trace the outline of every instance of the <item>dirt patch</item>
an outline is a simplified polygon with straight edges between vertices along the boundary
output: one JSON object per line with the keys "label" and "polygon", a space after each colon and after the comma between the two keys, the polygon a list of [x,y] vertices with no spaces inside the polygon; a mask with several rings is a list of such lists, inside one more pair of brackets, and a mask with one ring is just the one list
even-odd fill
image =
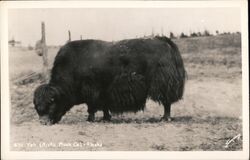
{"label": "dirt patch", "polygon": [[[13,110],[11,120],[13,125],[11,127],[11,145],[13,150],[133,150],[169,150],[173,151],[196,150],[242,150],[242,137],[226,147],[226,142],[239,134],[242,135],[241,114],[241,93],[239,89],[241,86],[240,78],[232,83],[220,80],[208,80],[204,81],[190,80],[187,84],[184,99],[172,106],[172,115],[175,119],[171,122],[162,122],[160,119],[163,113],[163,107],[148,99],[146,110],[135,114],[126,114],[119,116],[114,116],[111,122],[105,123],[101,121],[102,113],[98,111],[96,123],[91,123],[87,122],[87,110],[85,105],[76,106],[64,116],[60,123],[52,126],[43,126],[38,123],[38,118],[32,104],[32,89],[34,84],[28,87],[20,88],[13,92],[21,93],[25,90],[29,91],[25,103],[21,100],[26,97],[20,95],[13,99],[18,105],[13,104],[13,107],[20,107]],[[22,147],[16,147],[15,144],[23,144]],[[31,147],[25,143],[30,143],[36,146]],[[21,104],[17,99],[23,102]]]}

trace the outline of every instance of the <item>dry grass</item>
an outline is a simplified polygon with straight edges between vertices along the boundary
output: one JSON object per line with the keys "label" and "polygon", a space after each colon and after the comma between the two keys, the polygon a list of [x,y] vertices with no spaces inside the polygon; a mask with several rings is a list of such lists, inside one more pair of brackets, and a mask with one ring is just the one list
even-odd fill
{"label": "dry grass", "polygon": [[[114,116],[110,123],[105,123],[100,120],[102,116],[101,112],[97,112],[97,121],[93,123],[86,122],[87,114],[87,110],[85,105],[80,105],[76,106],[64,116],[60,123],[52,126],[43,126],[38,123],[38,117],[33,107],[32,101],[34,89],[41,83],[39,80],[23,85],[18,85],[11,83],[11,148],[14,150],[133,150],[181,151],[198,150],[242,150],[242,137],[240,137],[225,147],[227,140],[231,139],[235,136],[242,133],[242,122],[241,117],[242,113],[241,76],[241,47],[239,35],[227,35],[223,36],[207,37],[188,39],[181,39],[175,40],[181,51],[188,74],[188,78],[186,86],[184,99],[173,105],[172,114],[174,121],[170,122],[163,122],[159,120],[163,113],[163,107],[158,104],[148,100],[146,110],[135,114],[130,113],[119,116]],[[41,69],[41,58],[37,56],[34,52],[19,48],[10,48],[10,75],[12,79],[31,71],[39,72]],[[58,48],[49,49],[49,59],[51,66]],[[14,146],[15,143],[25,144],[28,142],[36,144],[33,148],[26,145],[17,147]],[[38,146],[42,143],[47,143],[48,147]],[[65,144],[78,144],[78,146],[72,147]],[[55,144],[55,146],[49,146],[49,142]],[[102,146],[95,146],[95,144],[102,144]]]}

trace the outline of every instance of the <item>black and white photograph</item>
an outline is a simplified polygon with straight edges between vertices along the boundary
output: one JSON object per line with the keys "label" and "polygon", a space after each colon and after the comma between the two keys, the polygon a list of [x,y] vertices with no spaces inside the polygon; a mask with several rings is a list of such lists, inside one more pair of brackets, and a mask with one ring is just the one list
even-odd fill
{"label": "black and white photograph", "polygon": [[[58,155],[62,158],[103,158],[112,157],[113,151],[120,151],[119,157],[116,153],[116,159],[136,158],[128,154],[138,153],[139,157],[165,159],[163,158],[182,159],[188,158],[199,159],[227,158],[234,159],[249,159],[249,118],[248,65],[247,1],[238,1],[206,1],[200,2],[166,1],[148,1],[90,2],[86,1],[70,3],[66,1],[61,2],[1,2],[1,115],[2,145],[3,159],[24,159],[30,154],[38,158],[47,158],[42,153],[48,153],[48,158]],[[64,152],[69,154],[63,157]]]}

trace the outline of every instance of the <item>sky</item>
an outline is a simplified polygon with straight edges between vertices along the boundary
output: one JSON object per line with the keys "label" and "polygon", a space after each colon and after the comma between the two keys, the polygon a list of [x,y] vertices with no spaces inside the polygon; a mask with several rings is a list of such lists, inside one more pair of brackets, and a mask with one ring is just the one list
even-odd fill
{"label": "sky", "polygon": [[9,9],[8,16],[8,31],[9,39],[15,38],[14,39],[22,42],[22,45],[34,45],[41,37],[41,22],[44,21],[46,29],[46,41],[48,45],[63,45],[68,39],[68,30],[71,30],[71,40],[79,40],[81,35],[83,39],[99,39],[109,41],[113,41],[131,38],[140,37],[144,35],[150,35],[153,31],[155,35],[163,33],[168,36],[171,31],[176,35],[179,35],[182,31],[186,34],[190,34],[190,32],[203,32],[205,29],[213,33],[217,30],[221,32],[232,32],[241,31],[240,20],[240,8],[154,8],[140,8],[136,9],[128,8],[115,8],[111,9],[105,8],[92,8],[72,9],[68,8],[62,9],[41,9],[37,8],[35,9]]}

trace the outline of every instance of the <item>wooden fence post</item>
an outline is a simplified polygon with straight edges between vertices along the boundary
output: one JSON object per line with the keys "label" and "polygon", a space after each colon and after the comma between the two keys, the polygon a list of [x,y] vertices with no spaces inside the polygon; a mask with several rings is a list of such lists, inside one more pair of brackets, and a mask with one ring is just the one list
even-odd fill
{"label": "wooden fence post", "polygon": [[71,40],[71,34],[70,30],[68,30],[68,34],[69,38],[68,42],[72,41]]}
{"label": "wooden fence post", "polygon": [[46,39],[45,34],[46,36],[45,31],[45,25],[43,21],[41,24],[42,37],[41,40],[42,51],[43,63],[43,72],[45,81],[47,81],[49,79],[48,66],[48,50],[46,44]]}

